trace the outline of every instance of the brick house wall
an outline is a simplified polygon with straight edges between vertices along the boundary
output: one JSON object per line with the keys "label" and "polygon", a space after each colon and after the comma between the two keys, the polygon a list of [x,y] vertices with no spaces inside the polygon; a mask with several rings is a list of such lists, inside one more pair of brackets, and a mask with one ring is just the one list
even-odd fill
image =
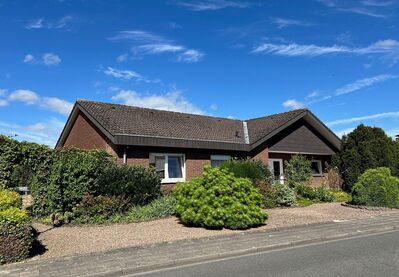
{"label": "brick house wall", "polygon": [[68,148],[72,148],[72,147],[84,149],[103,149],[112,155],[117,156],[117,148],[104,136],[84,114],[79,113],[66,139],[63,147]]}

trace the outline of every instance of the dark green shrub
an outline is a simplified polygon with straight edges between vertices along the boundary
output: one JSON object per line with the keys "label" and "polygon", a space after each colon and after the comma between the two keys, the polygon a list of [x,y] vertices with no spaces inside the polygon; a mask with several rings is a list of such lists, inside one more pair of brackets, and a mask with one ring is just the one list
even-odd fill
{"label": "dark green shrub", "polygon": [[9,208],[0,212],[0,264],[20,261],[24,259],[28,258],[30,252],[32,247],[33,238],[32,233],[32,229],[30,223],[30,219],[26,212],[18,208]]}
{"label": "dark green shrub", "polygon": [[361,205],[396,208],[399,208],[399,178],[391,176],[391,172],[389,168],[385,168],[381,168],[371,169],[368,170],[360,176],[356,184],[354,185],[352,193],[352,201],[354,204]]}
{"label": "dark green shrub", "polygon": [[235,160],[227,161],[220,166],[223,169],[225,169],[233,173],[237,177],[243,178],[247,178],[254,182],[267,182],[271,183],[273,179],[272,178],[271,173],[266,164],[259,160],[254,160],[246,159],[244,160]]}
{"label": "dark green shrub", "polygon": [[284,170],[285,178],[286,176],[288,186],[293,187],[291,188],[295,187],[300,184],[305,183],[309,183],[312,177],[312,174],[311,161],[300,155],[294,155],[290,160],[285,162],[285,166]]}
{"label": "dark green shrub", "polygon": [[161,181],[159,176],[153,167],[148,168],[141,166],[126,165],[120,166],[114,165],[106,168],[99,181],[100,186],[99,191],[100,194],[109,195],[125,195],[129,197],[134,205],[144,205],[149,203],[161,195]]}
{"label": "dark green shrub", "polygon": [[344,180],[344,189],[351,192],[353,186],[357,181],[360,175],[364,173],[366,170],[381,167],[387,167],[391,169],[393,176],[399,176],[399,145],[398,141],[395,141],[385,133],[383,129],[375,127],[371,127],[361,124],[352,132],[342,138],[342,151],[336,155],[333,160],[333,164],[339,167],[341,173]]}
{"label": "dark green shrub", "polygon": [[130,199],[123,196],[93,196],[85,193],[80,203],[75,207],[73,214],[74,219],[78,217],[82,219],[80,221],[86,220],[90,220],[91,217],[99,216],[105,219],[115,214],[122,214],[128,211],[132,205]]}
{"label": "dark green shrub", "polygon": [[36,216],[46,216],[53,213],[59,213],[70,212],[81,200],[85,192],[95,195],[99,190],[99,180],[105,170],[114,164],[109,154],[101,150],[90,150],[65,149],[53,152],[50,160],[42,164],[31,185],[31,192],[34,200],[32,212]]}
{"label": "dark green shrub", "polygon": [[10,208],[21,208],[22,206],[22,199],[20,195],[16,192],[8,190],[0,190],[0,211],[6,210]]}
{"label": "dark green shrub", "polygon": [[211,168],[205,165],[204,170],[203,177],[195,178],[191,181],[177,184],[174,193],[177,201],[176,210],[182,222],[187,225],[198,226],[209,228],[245,229],[262,224],[267,218],[267,214],[261,211],[262,203],[262,196],[258,189],[256,189],[248,179],[235,177],[232,173],[224,169],[216,168]]}

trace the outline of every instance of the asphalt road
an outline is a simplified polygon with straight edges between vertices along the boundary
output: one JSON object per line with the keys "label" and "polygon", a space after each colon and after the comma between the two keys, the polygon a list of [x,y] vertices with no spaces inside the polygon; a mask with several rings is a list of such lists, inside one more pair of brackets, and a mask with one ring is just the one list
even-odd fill
{"label": "asphalt road", "polygon": [[303,276],[391,276],[399,277],[399,230],[395,231],[379,234],[314,244],[279,250],[207,262],[150,272],[132,275],[130,276],[160,276],[164,277],[171,276],[175,277],[184,276]]}

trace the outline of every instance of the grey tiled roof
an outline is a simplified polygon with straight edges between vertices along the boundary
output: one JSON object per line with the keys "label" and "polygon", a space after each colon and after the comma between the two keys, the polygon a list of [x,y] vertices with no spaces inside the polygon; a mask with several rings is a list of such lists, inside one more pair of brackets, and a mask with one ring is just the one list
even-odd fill
{"label": "grey tiled roof", "polygon": [[[101,126],[113,136],[118,135],[169,138],[204,141],[209,141],[245,144],[243,120],[239,120],[175,112],[135,107],[123,105],[97,102],[82,100],[78,100],[77,104],[93,117]],[[306,109],[301,109],[259,118],[247,120],[249,139],[251,144],[266,136],[283,125],[306,111]]]}

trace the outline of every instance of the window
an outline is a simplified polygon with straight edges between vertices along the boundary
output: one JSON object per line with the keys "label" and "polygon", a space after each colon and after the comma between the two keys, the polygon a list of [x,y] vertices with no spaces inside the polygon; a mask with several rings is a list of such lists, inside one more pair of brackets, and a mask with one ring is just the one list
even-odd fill
{"label": "window", "polygon": [[312,175],[315,176],[320,176],[324,175],[322,173],[322,162],[319,160],[313,160],[311,164],[312,170]]}
{"label": "window", "polygon": [[173,183],[183,181],[185,181],[185,158],[183,154],[179,154],[151,153],[150,156],[150,165],[154,166],[157,172],[162,179],[161,183]]}
{"label": "window", "polygon": [[280,183],[284,183],[284,179],[283,164],[283,160],[281,159],[269,159],[269,170],[270,170],[275,181],[279,181]]}
{"label": "window", "polygon": [[213,167],[217,167],[221,166],[224,162],[231,160],[231,156],[229,155],[211,155],[211,166]]}

